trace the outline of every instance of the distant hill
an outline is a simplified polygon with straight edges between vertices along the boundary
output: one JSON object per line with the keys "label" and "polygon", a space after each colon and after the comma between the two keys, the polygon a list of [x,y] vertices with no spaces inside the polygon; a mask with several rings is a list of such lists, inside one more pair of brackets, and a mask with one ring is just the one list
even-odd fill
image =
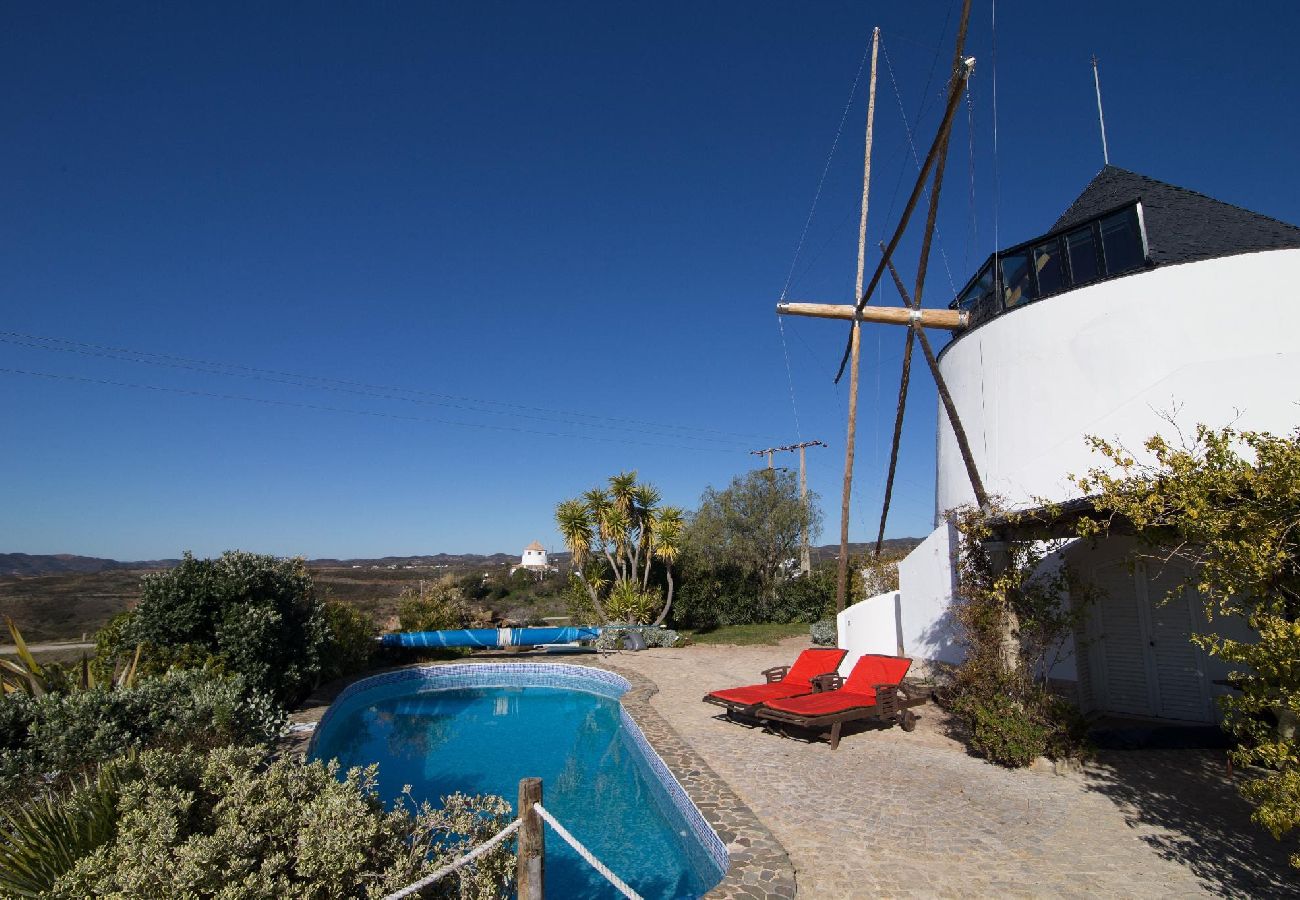
{"label": "distant hill", "polygon": [[[171,568],[180,562],[176,559],[125,561],[68,554],[36,555],[21,553],[0,554],[0,576],[34,576],[68,574],[94,574],[111,571]],[[432,568],[439,567],[456,568],[489,567],[517,564],[518,554],[499,553],[489,554],[455,554],[439,553],[430,555],[343,559],[325,558],[308,560],[309,565],[315,568]],[[895,538],[884,541],[884,549],[908,551],[921,542],[920,538]],[[838,554],[837,543],[810,548],[814,562],[836,558]],[[851,555],[862,555],[872,551],[874,543],[853,543],[849,545]],[[562,565],[568,562],[570,554],[562,552],[550,554],[551,563]]]}
{"label": "distant hill", "polygon": [[12,575],[31,576],[61,574],[94,574],[107,571],[169,568],[180,561],[175,559],[125,562],[116,560],[67,554],[35,555],[20,553],[0,554],[0,575]]}

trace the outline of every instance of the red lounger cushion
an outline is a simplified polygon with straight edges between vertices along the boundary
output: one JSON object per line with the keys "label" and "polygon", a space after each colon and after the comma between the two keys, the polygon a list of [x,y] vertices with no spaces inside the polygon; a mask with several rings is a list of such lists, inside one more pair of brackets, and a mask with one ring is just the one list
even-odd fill
{"label": "red lounger cushion", "polygon": [[871,654],[862,656],[855,664],[842,688],[843,691],[874,694],[874,686],[884,684],[900,684],[911,665],[911,659]]}
{"label": "red lounger cushion", "polygon": [[806,694],[813,691],[811,680],[820,675],[835,672],[846,653],[843,649],[809,649],[803,651],[782,680],[778,682],[752,685],[710,692],[710,696],[736,705],[750,706],[778,699]]}
{"label": "red lounger cushion", "polygon": [[767,704],[768,708],[810,718],[837,713],[860,707],[873,707],[877,701],[874,692],[862,693],[841,690],[812,694],[773,701]]}
{"label": "red lounger cushion", "polygon": [[740,687],[711,692],[710,696],[738,705],[750,706],[775,700],[809,693],[812,689],[810,684],[794,684],[787,680],[781,682]]}
{"label": "red lounger cushion", "polygon": [[841,649],[808,649],[801,652],[781,683],[794,683],[808,685],[810,691],[812,679],[821,675],[836,672],[848,651]]}

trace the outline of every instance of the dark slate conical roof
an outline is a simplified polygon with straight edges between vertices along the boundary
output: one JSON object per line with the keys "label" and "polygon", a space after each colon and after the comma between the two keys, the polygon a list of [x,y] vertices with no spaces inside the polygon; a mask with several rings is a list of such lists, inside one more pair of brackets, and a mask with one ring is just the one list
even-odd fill
{"label": "dark slate conical roof", "polygon": [[1156,266],[1229,256],[1247,252],[1300,247],[1300,228],[1280,221],[1138,173],[1107,165],[1094,178],[1053,226],[1053,232],[1070,227],[1137,200],[1141,201],[1150,261]]}

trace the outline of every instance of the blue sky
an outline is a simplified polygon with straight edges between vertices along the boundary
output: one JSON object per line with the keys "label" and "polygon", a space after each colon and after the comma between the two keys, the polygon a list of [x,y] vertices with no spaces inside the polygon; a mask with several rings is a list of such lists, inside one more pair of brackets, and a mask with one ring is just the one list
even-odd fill
{"label": "blue sky", "polygon": [[[900,97],[923,155],[937,121],[958,2],[908,3],[215,4],[6,4],[0,11],[0,463],[0,551],[69,552],[133,559],[244,549],[315,556],[514,551],[535,538],[557,548],[553,506],[618,470],[634,468],[682,507],[758,462],[747,449],[817,437],[831,447],[810,452],[811,482],[826,508],[825,542],[837,539],[846,389],[831,382],[847,330],[839,322],[787,320],[783,339],[774,312],[874,24],[883,30],[870,229],[872,247],[893,228],[915,172],[900,114]],[[1101,166],[1089,57],[1099,55],[1112,162],[1293,222],[1300,221],[1294,154],[1300,73],[1289,61],[1300,12],[1288,4],[1239,4],[1228,17],[1209,3],[1002,4],[998,4],[995,65],[991,4],[975,3],[968,50],[979,62],[955,131],[926,305],[943,306],[991,250],[1043,232]],[[849,303],[852,292],[866,84],[863,73],[791,279],[790,298]],[[904,334],[876,326],[865,331],[853,540],[874,537]],[[924,535],[933,518],[934,385],[916,371],[889,535]],[[917,261],[914,238],[898,254],[908,281]]]}

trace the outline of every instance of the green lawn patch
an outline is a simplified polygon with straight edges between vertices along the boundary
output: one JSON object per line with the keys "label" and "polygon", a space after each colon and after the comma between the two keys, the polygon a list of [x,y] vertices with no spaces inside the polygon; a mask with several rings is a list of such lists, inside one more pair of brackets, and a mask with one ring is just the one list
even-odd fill
{"label": "green lawn patch", "polygon": [[785,638],[802,635],[808,637],[810,625],[805,623],[764,623],[758,624],[723,626],[707,630],[685,630],[681,632],[696,644],[765,645],[775,644]]}

